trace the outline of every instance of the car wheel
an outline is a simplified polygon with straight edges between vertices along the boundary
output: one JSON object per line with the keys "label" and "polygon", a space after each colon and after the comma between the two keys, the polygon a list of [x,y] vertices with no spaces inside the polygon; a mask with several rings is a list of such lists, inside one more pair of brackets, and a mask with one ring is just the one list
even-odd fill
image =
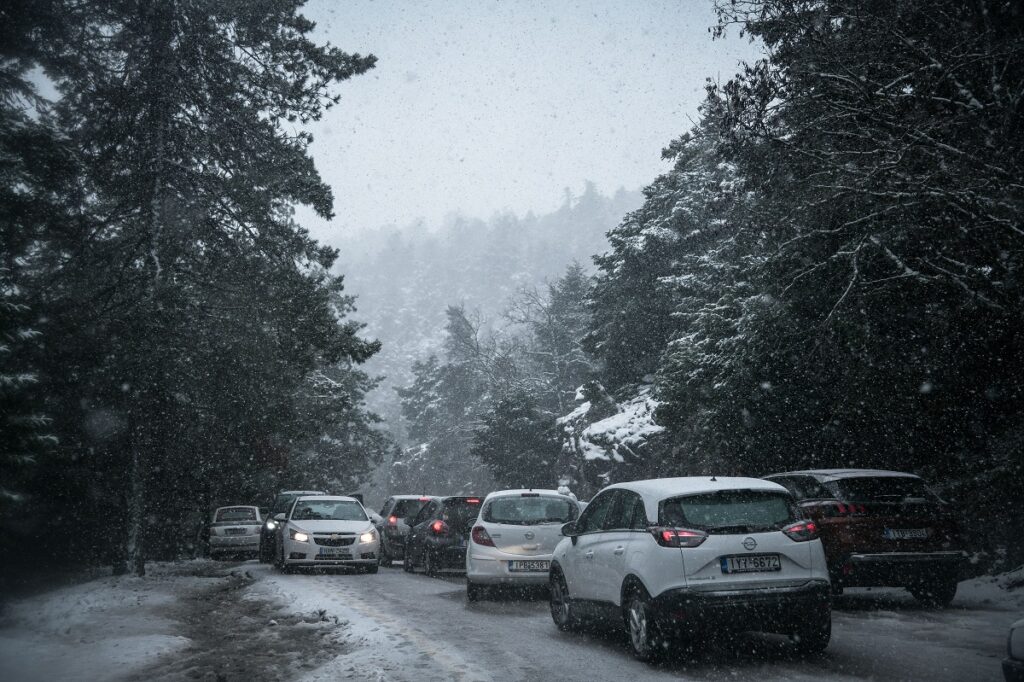
{"label": "car wheel", "polygon": [[273,546],[265,543],[261,543],[258,555],[260,563],[271,563],[273,560]]}
{"label": "car wheel", "polygon": [[657,625],[652,610],[649,596],[643,586],[636,586],[630,590],[624,604],[624,614],[631,647],[634,657],[641,661],[649,662],[655,659],[659,651],[659,639],[657,635]]}
{"label": "car wheel", "polygon": [[407,550],[403,558],[403,571],[410,573],[414,573],[414,568],[411,553]]}
{"label": "car wheel", "polygon": [[560,571],[553,571],[550,578],[549,599],[550,610],[554,622],[558,629],[566,632],[578,630],[582,626],[582,621],[577,612],[577,607],[573,605],[564,577]]}
{"label": "car wheel", "polygon": [[393,565],[393,560],[391,556],[382,547],[380,551],[380,555],[379,566],[390,567]]}
{"label": "car wheel", "polygon": [[825,650],[829,643],[831,635],[831,618],[830,616],[824,624],[816,624],[808,626],[804,626],[791,634],[791,638],[801,654],[808,655],[818,654]]}
{"label": "car wheel", "polygon": [[486,594],[486,586],[471,582],[467,580],[466,587],[467,585],[467,600],[470,602],[477,602],[484,598]]}
{"label": "car wheel", "polygon": [[946,607],[951,603],[957,592],[958,582],[953,579],[931,581],[907,587],[911,594],[921,604],[932,607]]}
{"label": "car wheel", "polygon": [[423,557],[424,570],[425,574],[432,577],[436,577],[438,574],[438,569],[435,556],[429,550],[425,550]]}

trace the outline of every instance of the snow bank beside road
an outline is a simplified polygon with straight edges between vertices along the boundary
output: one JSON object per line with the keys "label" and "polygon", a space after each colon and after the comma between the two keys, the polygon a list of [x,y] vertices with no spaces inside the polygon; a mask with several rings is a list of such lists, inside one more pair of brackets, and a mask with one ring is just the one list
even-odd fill
{"label": "snow bank beside road", "polygon": [[184,649],[191,641],[177,633],[180,626],[166,615],[180,595],[209,581],[195,575],[200,561],[184,564],[151,564],[147,578],[108,577],[11,602],[0,617],[0,679],[24,682],[81,679],[123,679],[155,662],[162,655]]}

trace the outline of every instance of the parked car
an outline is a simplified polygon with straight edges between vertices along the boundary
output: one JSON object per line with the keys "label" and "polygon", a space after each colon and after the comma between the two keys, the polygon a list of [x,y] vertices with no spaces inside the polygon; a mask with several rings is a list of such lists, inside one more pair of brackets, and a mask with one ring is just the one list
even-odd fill
{"label": "parked car", "polygon": [[804,653],[819,652],[828,646],[831,630],[831,600],[824,554],[813,520],[803,519],[791,495],[779,484],[752,478],[692,477],[647,480],[616,484],[601,490],[575,522],[566,523],[561,530],[566,537],[556,546],[549,575],[551,615],[559,629],[573,630],[592,617],[624,623],[635,656],[644,661],[675,650],[673,640],[703,633],[719,636],[730,631],[754,630],[788,634]]}
{"label": "parked car", "polygon": [[378,529],[381,536],[381,563],[385,566],[390,566],[394,560],[404,560],[406,539],[410,529],[409,524],[431,497],[420,495],[393,495],[386,500],[380,512],[382,522]]}
{"label": "parked car", "polygon": [[576,520],[580,513],[580,508],[575,498],[555,490],[500,490],[487,495],[481,506],[480,514],[473,527],[466,553],[467,598],[473,602],[482,597],[489,586],[500,585],[547,585],[551,558],[555,547],[562,538],[561,529],[563,524]]}
{"label": "parked car", "polygon": [[408,573],[420,568],[429,575],[435,575],[442,570],[453,569],[464,570],[466,549],[472,527],[479,513],[481,498],[476,496],[432,497],[413,519],[406,543],[406,553],[403,567]]}
{"label": "parked car", "polygon": [[271,563],[274,559],[274,555],[276,548],[278,523],[274,517],[278,514],[288,512],[296,498],[303,495],[325,495],[322,491],[287,490],[279,493],[275,498],[269,512],[266,516],[266,521],[261,530],[259,544],[259,560],[263,563]]}
{"label": "parked car", "polygon": [[259,549],[260,531],[262,523],[259,507],[253,506],[228,506],[216,509],[213,514],[209,530],[209,552],[211,558],[220,559],[230,555],[256,555]]}
{"label": "parked car", "polygon": [[837,469],[797,471],[772,475],[766,478],[786,487],[794,494],[804,514],[816,522],[825,551],[834,590],[838,593],[846,586],[894,586],[907,588],[917,600],[930,605],[948,605],[955,596],[960,570],[965,556],[959,530],[951,507],[930,490],[922,479],[910,473],[877,470]]}
{"label": "parked car", "polygon": [[379,536],[361,503],[352,497],[323,495],[307,496],[296,497],[288,513],[278,513],[274,518],[278,522],[276,563],[279,568],[286,571],[298,567],[331,566],[351,566],[363,572],[377,573],[379,557]]}
{"label": "parked car", "polygon": [[1003,660],[1002,665],[1004,676],[1006,682],[1024,682],[1024,619],[1020,619],[1011,625],[1007,643],[1007,658]]}

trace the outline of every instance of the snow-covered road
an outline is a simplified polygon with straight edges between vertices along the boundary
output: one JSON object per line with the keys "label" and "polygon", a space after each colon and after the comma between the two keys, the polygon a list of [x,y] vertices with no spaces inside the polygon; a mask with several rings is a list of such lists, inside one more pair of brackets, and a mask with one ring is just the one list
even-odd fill
{"label": "snow-covered road", "polygon": [[663,678],[789,680],[845,679],[957,681],[998,680],[1008,625],[1020,616],[1020,597],[974,584],[947,610],[924,610],[898,590],[860,591],[838,598],[832,644],[824,655],[813,659],[796,659],[782,639],[754,636],[728,639],[694,657],[653,668],[632,660],[623,637],[614,633],[581,635],[563,634],[554,628],[543,598],[466,602],[463,579],[456,577],[435,578],[406,574],[399,569],[382,569],[378,575],[280,575],[261,565],[250,594],[271,597],[302,611],[322,609],[351,623],[349,652],[303,679],[434,680],[619,680]]}

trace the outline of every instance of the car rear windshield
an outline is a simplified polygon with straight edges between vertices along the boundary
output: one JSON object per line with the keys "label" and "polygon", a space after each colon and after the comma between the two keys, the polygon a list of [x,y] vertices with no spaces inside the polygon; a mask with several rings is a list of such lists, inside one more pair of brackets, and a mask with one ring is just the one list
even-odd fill
{"label": "car rear windshield", "polygon": [[233,508],[223,508],[218,510],[216,516],[216,522],[222,522],[257,521],[256,511],[254,508],[246,507],[235,507]]}
{"label": "car rear windshield", "polygon": [[480,509],[479,499],[476,503],[471,503],[464,499],[448,499],[444,503],[440,518],[450,527],[457,532],[465,532],[469,530],[479,515]]}
{"label": "car rear windshield", "polygon": [[291,520],[337,520],[352,521],[367,520],[363,507],[357,502],[353,501],[322,500],[300,500],[296,505]]}
{"label": "car rear windshield", "polygon": [[487,504],[483,512],[483,520],[490,523],[516,525],[561,524],[574,520],[576,513],[576,505],[565,498],[546,496],[509,496],[494,499]]}
{"label": "car rear windshield", "polygon": [[789,495],[770,491],[744,490],[731,490],[684,496],[663,501],[659,510],[659,523],[664,526],[693,528],[714,532],[727,533],[731,532],[742,533],[761,532],[780,529],[796,519],[795,511]]}
{"label": "car rear windshield", "polygon": [[845,478],[825,483],[827,487],[841,500],[851,502],[894,502],[899,503],[916,500],[938,501],[938,497],[928,489],[923,480],[909,477],[876,477]]}
{"label": "car rear windshield", "polygon": [[409,499],[401,499],[396,501],[395,505],[390,514],[402,519],[414,516],[419,513],[427,500]]}

